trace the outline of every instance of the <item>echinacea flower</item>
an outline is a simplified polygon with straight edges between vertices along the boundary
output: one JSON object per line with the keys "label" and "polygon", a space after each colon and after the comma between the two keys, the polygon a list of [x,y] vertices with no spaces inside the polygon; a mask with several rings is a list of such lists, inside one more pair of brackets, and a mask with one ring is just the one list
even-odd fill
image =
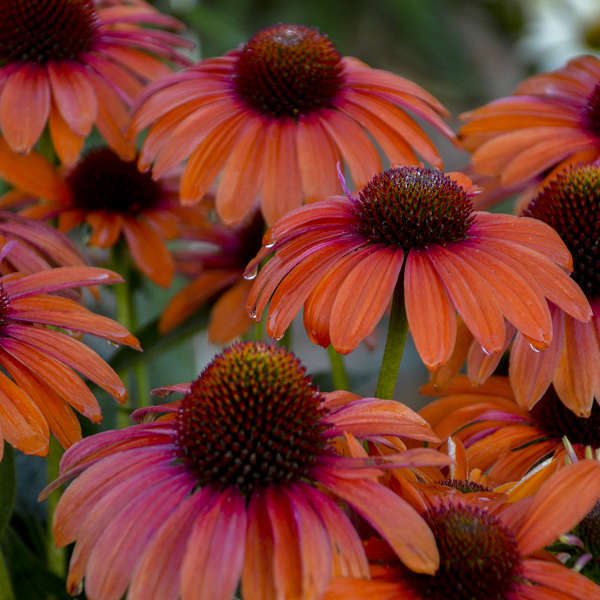
{"label": "echinacea flower", "polygon": [[491,508],[487,502],[471,494],[442,495],[434,506],[424,509],[423,517],[433,531],[440,550],[440,569],[434,574],[417,574],[403,567],[390,555],[371,567],[372,581],[346,577],[334,579],[323,600],[516,600],[600,600],[600,587],[580,574],[562,565],[542,549],[578,523],[596,502],[600,493],[600,466],[596,461],[586,460],[557,472],[544,483],[535,495],[515,503],[494,504]]}
{"label": "echinacea flower", "polygon": [[552,177],[558,170],[577,163],[590,163],[600,157],[600,60],[592,56],[582,56],[568,62],[566,66],[558,70],[533,76],[522,82],[513,94],[461,115],[466,124],[461,127],[459,136],[465,148],[472,153],[472,168],[481,174],[499,177],[503,187],[522,187],[544,177]]}
{"label": "echinacea flower", "polygon": [[[452,435],[464,444],[469,463],[481,469],[497,482],[503,483],[520,479],[544,458],[553,457],[559,467],[569,455],[564,443],[566,437],[574,457],[584,458],[587,448],[600,448],[600,407],[595,403],[589,416],[585,418],[576,415],[562,403],[552,385],[531,410],[521,407],[516,401],[508,379],[504,377],[494,376],[481,385],[473,386],[465,376],[458,376],[444,390],[442,396],[419,411],[432,426],[442,440]],[[440,395],[440,391],[429,384],[420,390],[430,395]]]}
{"label": "echinacea flower", "polygon": [[354,58],[342,57],[328,37],[315,29],[299,25],[279,24],[259,31],[244,46],[221,57],[204,60],[184,72],[163,78],[148,87],[136,102],[131,129],[135,134],[152,125],[141,151],[140,167],[147,170],[152,164],[155,177],[189,157],[181,182],[182,203],[192,203],[200,199],[221,172],[216,195],[216,205],[219,216],[227,224],[239,223],[251,210],[259,195],[263,217],[270,224],[305,201],[319,200],[340,191],[336,170],[337,161],[346,161],[356,186],[362,186],[381,169],[380,155],[368,135],[374,139],[393,164],[418,164],[418,155],[436,167],[442,167],[440,155],[420,126],[406,113],[406,109],[423,119],[447,137],[454,140],[454,134],[443,120],[449,114],[439,102],[419,86],[401,77],[369,66]]}
{"label": "echinacea flower", "polygon": [[457,311],[477,341],[490,353],[500,350],[505,340],[505,318],[539,348],[549,344],[553,336],[547,298],[577,319],[590,320],[590,308],[582,292],[563,269],[571,270],[572,260],[565,246],[552,227],[533,219],[474,211],[470,198],[470,181],[464,176],[416,167],[402,167],[376,175],[356,196],[336,197],[294,210],[276,223],[265,236],[264,247],[247,269],[250,277],[261,259],[274,254],[255,279],[249,300],[249,310],[259,319],[270,299],[266,320],[268,335],[279,339],[304,303],[304,323],[311,341],[326,347],[331,343],[337,352],[349,353],[375,328],[397,289],[403,290],[409,327],[422,361],[432,370],[449,359],[455,344]]}
{"label": "echinacea flower", "polygon": [[59,229],[67,231],[85,221],[91,228],[90,245],[106,248],[111,247],[124,237],[134,262],[143,273],[158,285],[169,287],[174,274],[174,262],[165,242],[177,236],[184,222],[195,223],[197,208],[180,206],[177,190],[179,177],[172,173],[154,181],[149,174],[138,171],[135,160],[124,160],[108,147],[92,149],[70,168],[65,170],[56,169],[41,155],[34,151],[25,156],[13,154],[0,137],[0,173],[6,180],[15,185],[15,195],[5,199],[2,205],[6,207],[13,203],[24,207],[22,215],[37,218],[47,218],[57,216]]}
{"label": "echinacea flower", "polygon": [[176,270],[186,275],[193,277],[193,281],[184,287],[173,296],[165,308],[159,322],[159,331],[167,332],[190,316],[209,301],[217,298],[212,308],[208,328],[209,341],[216,343],[228,343],[249,329],[253,322],[249,317],[246,308],[251,282],[243,277],[245,267],[260,249],[264,230],[264,221],[260,213],[257,211],[237,227],[226,227],[208,219],[203,226],[198,225],[187,229],[182,238],[204,244],[200,247],[173,252]]}
{"label": "echinacea flower", "polygon": [[117,344],[125,344],[140,350],[138,341],[122,326],[113,320],[93,313],[74,300],[53,294],[56,292],[84,286],[122,282],[121,276],[108,270],[90,267],[60,267],[26,275],[14,273],[0,277],[0,364],[4,370],[0,375],[0,450],[4,440],[25,453],[47,455],[50,431],[65,448],[81,438],[81,429],[73,409],[95,422],[101,421],[101,411],[97,400],[77,372],[99,386],[121,402],[128,397],[123,383],[109,365],[94,351],[77,339],[64,333],[60,329],[88,333]]}
{"label": "echinacea flower", "polygon": [[146,25],[178,29],[182,26],[176,19],[159,13],[148,5],[125,2],[109,5],[91,0],[3,0],[0,4],[0,129],[13,151],[21,153],[29,152],[39,139],[47,123],[54,147],[62,162],[70,164],[76,161],[85,139],[94,124],[108,143],[125,156],[132,158],[136,149],[121,135],[129,120],[127,107],[148,81],[170,72],[165,60],[181,65],[190,63],[175,51],[174,47],[189,47],[189,42],[173,34]]}
{"label": "echinacea flower", "polygon": [[293,354],[282,348],[249,342],[232,346],[216,357],[194,383],[172,387],[187,394],[180,402],[138,410],[137,417],[163,413],[157,421],[87,437],[63,455],[60,478],[44,492],[76,476],[57,505],[54,523],[55,542],[61,546],[76,540],[66,585],[71,592],[78,590],[85,575],[85,591],[89,599],[118,600],[127,590],[129,600],[180,597],[184,600],[231,600],[240,579],[244,599],[289,598],[319,600],[332,575],[366,576],[369,570],[361,541],[342,508],[332,498],[339,498],[360,513],[385,538],[404,564],[415,571],[433,573],[438,568],[437,553],[431,533],[415,509],[376,480],[383,473],[378,467],[445,463],[446,457],[428,448],[418,448],[384,458],[354,458],[338,455],[334,447],[345,439],[384,435],[413,437],[422,440],[436,440],[426,422],[400,403],[370,398],[344,403],[337,394],[320,394]]}

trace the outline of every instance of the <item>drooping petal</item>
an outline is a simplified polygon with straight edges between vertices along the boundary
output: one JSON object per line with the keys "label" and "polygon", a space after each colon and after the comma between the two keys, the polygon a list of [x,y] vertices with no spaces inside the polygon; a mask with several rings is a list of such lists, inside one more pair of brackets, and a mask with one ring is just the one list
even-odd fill
{"label": "drooping petal", "polygon": [[182,596],[191,600],[230,600],[234,594],[241,575],[245,549],[244,546],[246,534],[246,511],[244,499],[236,488],[232,487],[226,489],[207,511],[197,518],[187,544],[187,548],[182,567]]}
{"label": "drooping petal", "polygon": [[434,369],[447,362],[454,348],[457,328],[455,310],[439,277],[429,261],[425,252],[411,250],[407,256],[404,277],[404,288],[406,312],[410,330],[420,357],[429,369]]}
{"label": "drooping petal", "polygon": [[49,115],[50,107],[50,88],[45,70],[34,63],[28,62],[10,75],[6,80],[0,94],[0,127],[6,140],[13,151],[19,153],[26,153],[30,151],[42,133]]}

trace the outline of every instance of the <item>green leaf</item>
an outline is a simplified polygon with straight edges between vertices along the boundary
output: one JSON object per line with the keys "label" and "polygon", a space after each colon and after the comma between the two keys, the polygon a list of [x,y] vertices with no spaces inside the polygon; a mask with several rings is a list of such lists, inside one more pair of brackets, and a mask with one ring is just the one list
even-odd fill
{"label": "green leaf", "polygon": [[3,460],[0,463],[0,538],[1,538],[7,525],[10,520],[14,507],[16,490],[16,478],[15,471],[14,454],[11,446],[5,443]]}

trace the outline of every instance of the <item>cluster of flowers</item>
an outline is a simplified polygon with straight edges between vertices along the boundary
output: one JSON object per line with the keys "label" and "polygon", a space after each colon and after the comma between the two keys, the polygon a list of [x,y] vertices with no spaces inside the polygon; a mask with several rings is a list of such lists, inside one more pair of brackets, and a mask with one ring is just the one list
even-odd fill
{"label": "cluster of flowers", "polygon": [[[585,55],[557,71],[528,78],[512,95],[465,114],[458,138],[446,123],[449,114],[437,100],[415,83],[340,54],[327,36],[310,27],[282,24],[263,29],[238,50],[193,64],[180,53],[190,44],[175,33],[182,25],[141,0],[0,0],[0,175],[11,187],[0,201],[0,453],[5,442],[27,454],[47,456],[50,434],[65,448],[58,478],[42,492],[41,498],[70,481],[53,514],[56,545],[74,544],[66,582],[68,591],[99,600],[138,599],[229,600],[239,593],[245,599],[497,600],[600,599],[600,261],[600,60]],[[90,266],[64,233],[80,225],[89,228],[88,244],[111,250],[161,287],[170,287],[176,270],[192,279],[167,305],[157,327],[165,333],[211,302],[210,339],[223,344],[246,335],[215,358],[194,382],[159,388],[158,394],[180,393],[181,399],[133,411],[133,425],[83,438],[76,411],[95,422],[102,420],[99,404],[80,374],[124,403],[127,390],[113,368],[78,338],[78,331],[140,349],[139,341],[122,325],[85,308],[78,288],[118,283],[132,274]],[[390,306],[389,330],[376,393],[364,399],[345,389],[322,393],[289,349],[252,338],[263,315],[268,337],[279,341],[301,309],[309,340],[330,350],[335,365],[370,336]],[[437,398],[418,413],[392,398],[407,331],[431,377],[421,392]],[[413,115],[473,154],[466,173],[444,172],[440,153]],[[518,192],[516,215],[485,212],[497,201]],[[83,151],[94,125],[103,143]],[[177,252],[166,244],[180,239]]]}

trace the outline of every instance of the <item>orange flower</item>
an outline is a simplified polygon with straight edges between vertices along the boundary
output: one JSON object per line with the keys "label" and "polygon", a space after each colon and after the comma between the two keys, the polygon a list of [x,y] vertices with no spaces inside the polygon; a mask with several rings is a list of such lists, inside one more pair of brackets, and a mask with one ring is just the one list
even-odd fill
{"label": "orange flower", "polygon": [[212,222],[207,219],[203,227],[189,228],[183,237],[188,240],[203,242],[210,245],[198,250],[191,249],[174,253],[176,269],[184,274],[194,277],[193,281],[180,290],[169,302],[162,315],[159,324],[159,331],[167,332],[190,316],[209,301],[218,297],[212,309],[208,329],[208,335],[211,342],[224,344],[244,333],[252,324],[246,308],[251,282],[243,278],[244,269],[260,248],[264,227],[264,222],[260,213],[256,211],[253,216],[237,227],[229,228]]}
{"label": "orange flower", "polygon": [[73,408],[96,423],[101,420],[101,412],[97,400],[75,371],[89,379],[120,401],[126,400],[126,390],[118,376],[100,356],[81,342],[56,328],[89,333],[118,344],[125,344],[140,350],[138,342],[127,330],[113,320],[92,313],[77,302],[53,293],[77,287],[121,282],[121,277],[111,271],[90,267],[61,267],[27,275],[15,273],[0,277],[0,364],[6,372],[0,373],[0,450],[4,440],[27,454],[47,455],[50,431],[65,448],[81,438],[81,429]]}
{"label": "orange flower", "polygon": [[403,286],[408,324],[420,356],[430,370],[448,361],[456,342],[456,310],[480,344],[490,353],[500,350],[505,340],[505,318],[528,337],[532,344],[543,348],[552,340],[552,325],[546,297],[579,320],[589,320],[591,311],[581,291],[562,269],[571,269],[571,256],[555,231],[538,220],[473,211],[468,177],[414,167],[403,167],[376,176],[354,197],[334,197],[318,204],[302,207],[282,218],[265,236],[265,246],[248,267],[248,277],[264,257],[275,254],[258,275],[250,294],[249,309],[259,318],[270,299],[266,333],[279,339],[304,303],[304,324],[311,341],[326,347],[331,343],[338,352],[349,353],[374,329],[391,300],[398,282]]}
{"label": "orange flower", "polygon": [[434,574],[416,574],[398,564],[390,554],[377,557],[385,563],[371,565],[372,581],[344,577],[333,580],[323,600],[466,600],[547,600],[554,598],[564,600],[599,600],[600,587],[580,574],[562,565],[542,549],[578,523],[594,505],[600,494],[600,464],[588,460],[568,467],[550,477],[534,496],[515,503],[490,504],[486,500],[467,494],[440,497],[436,505],[423,508],[423,517],[434,533],[440,553],[440,569]]}
{"label": "orange flower", "polygon": [[66,452],[61,462],[61,477],[43,493],[77,476],[63,495],[55,512],[54,531],[58,546],[76,541],[66,585],[71,592],[79,588],[84,575],[88,597],[119,600],[129,585],[128,599],[171,598],[210,600],[232,598],[240,580],[244,598],[320,598],[333,575],[367,576],[368,567],[362,544],[352,523],[331,495],[353,507],[385,538],[404,564],[418,572],[434,573],[438,564],[433,536],[417,512],[405,501],[378,482],[382,468],[445,464],[447,458],[431,449],[408,450],[383,458],[354,458],[338,455],[335,443],[353,435],[361,439],[386,435],[437,441],[429,426],[410,409],[397,402],[366,398],[345,402],[334,394],[321,395],[292,353],[257,342],[233,345],[215,358],[193,384],[176,386],[187,395],[179,402],[139,410],[133,416],[144,421],[149,414],[163,413],[157,421],[89,436]]}
{"label": "orange flower", "polygon": [[38,140],[47,123],[54,146],[62,162],[70,164],[76,161],[86,137],[94,124],[109,144],[125,156],[133,158],[135,149],[120,133],[129,123],[126,105],[131,103],[147,81],[170,72],[163,59],[179,64],[190,64],[172,49],[176,46],[189,47],[188,41],[169,33],[141,26],[145,24],[178,29],[181,25],[177,20],[159,13],[144,3],[108,3],[90,0],[5,0],[0,9],[0,129],[12,149],[18,153],[29,152]]}
{"label": "orange flower", "polygon": [[[549,346],[541,350],[532,348],[528,340],[521,334],[517,334],[511,349],[509,374],[517,401],[522,406],[531,409],[543,395],[551,382],[564,404],[579,416],[589,416],[595,398],[600,403],[600,221],[598,217],[600,209],[600,166],[594,165],[570,167],[562,171],[527,204],[521,214],[545,222],[556,230],[573,256],[574,266],[572,278],[581,287],[591,306],[593,315],[588,324],[578,321],[554,304],[550,305],[554,335]],[[447,373],[435,375],[433,380],[440,385],[460,368],[468,352],[468,373],[474,383],[481,383],[493,372],[513,337],[512,328],[507,334],[502,351],[494,355],[485,355],[476,341],[469,345],[472,338],[468,332],[462,331],[452,362],[454,368]]]}
{"label": "orange flower", "polygon": [[[586,456],[586,447],[600,448],[600,407],[595,403],[588,418],[578,417],[563,404],[552,386],[547,390],[541,400],[530,410],[520,407],[517,403],[507,378],[494,376],[482,385],[474,387],[465,376],[458,376],[443,391],[444,396],[431,403],[419,412],[430,423],[440,438],[444,439],[451,435],[459,439],[464,444],[469,463],[483,470],[488,476],[501,483],[518,480],[545,457],[555,457],[557,467],[562,465],[568,452],[563,442],[564,438],[568,439],[573,449],[574,456],[582,457]],[[431,395],[440,395],[439,391],[430,384],[422,388],[422,392]]]}
{"label": "orange flower", "polygon": [[4,198],[3,206],[35,204],[23,210],[22,215],[37,218],[59,217],[59,228],[65,232],[84,221],[93,229],[88,244],[105,248],[113,246],[123,235],[137,267],[154,282],[164,287],[170,286],[174,273],[174,263],[165,241],[177,237],[184,222],[192,224],[200,217],[197,207],[180,207],[177,192],[179,177],[171,174],[155,181],[147,174],[139,172],[134,161],[123,160],[109,148],[92,149],[75,165],[64,173],[54,167],[43,157],[34,151],[24,157],[12,153],[4,141],[0,137],[0,174],[17,187],[10,196]]}
{"label": "orange flower", "polygon": [[183,203],[192,203],[201,198],[222,170],[216,197],[217,212],[225,224],[239,223],[250,212],[259,194],[264,219],[270,224],[305,201],[319,200],[340,191],[336,170],[337,161],[346,161],[356,186],[360,186],[381,169],[380,156],[368,134],[377,142],[393,164],[418,164],[416,153],[436,167],[442,167],[440,155],[428,137],[403,109],[408,109],[452,140],[455,136],[442,119],[448,113],[439,102],[416,84],[393,74],[371,68],[357,59],[341,56],[327,36],[306,26],[281,24],[259,31],[244,46],[221,57],[202,61],[187,71],[164,78],[147,88],[137,101],[131,129],[136,134],[153,123],[141,153],[140,167],[147,170],[154,162],[153,171],[156,178],[189,156],[181,184],[181,195]]}
{"label": "orange flower", "polygon": [[499,177],[501,186],[522,187],[544,176],[550,178],[559,170],[571,164],[594,162],[600,155],[600,60],[592,56],[583,56],[572,60],[564,67],[555,71],[530,77],[520,84],[513,96],[500,99],[460,116],[466,122],[458,133],[465,148],[473,153],[472,168],[479,173]]}

